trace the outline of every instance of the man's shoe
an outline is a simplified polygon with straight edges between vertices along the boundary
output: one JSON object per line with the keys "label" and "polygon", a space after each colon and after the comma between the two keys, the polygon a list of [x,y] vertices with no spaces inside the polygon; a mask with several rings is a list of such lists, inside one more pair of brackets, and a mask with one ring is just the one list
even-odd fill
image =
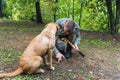
{"label": "man's shoe", "polygon": [[72,53],[71,50],[66,50],[66,53],[64,54],[65,58],[70,58]]}

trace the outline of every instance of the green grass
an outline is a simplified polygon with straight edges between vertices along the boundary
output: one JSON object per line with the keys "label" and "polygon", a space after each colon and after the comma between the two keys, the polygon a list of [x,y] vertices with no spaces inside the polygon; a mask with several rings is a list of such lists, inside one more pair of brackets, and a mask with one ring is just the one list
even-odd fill
{"label": "green grass", "polygon": [[1,30],[7,30],[5,31],[9,30],[7,31],[18,30],[16,31],[23,33],[21,32],[30,31],[40,31],[44,28],[45,24],[38,24],[34,22],[26,21],[19,21],[5,20],[0,20],[0,26],[1,24],[0,29]]}
{"label": "green grass", "polygon": [[19,75],[13,78],[7,78],[4,80],[51,80],[52,76],[54,75],[53,79],[54,78],[57,80],[69,80],[67,79],[72,80],[76,79],[77,76],[76,76],[74,72],[58,71],[60,72],[54,72],[56,73],[52,72],[55,73],[51,75],[50,73],[50,75],[36,74],[32,75],[34,74],[31,74]]}
{"label": "green grass", "polygon": [[3,41],[4,39],[4,37],[0,37],[0,41]]}
{"label": "green grass", "polygon": [[0,61],[6,63],[10,62],[14,62],[15,60],[19,58],[22,53],[22,51],[17,51],[11,48],[4,48],[0,47]]}
{"label": "green grass", "polygon": [[80,46],[84,46],[85,47],[90,45],[91,46],[98,48],[106,48],[112,45],[112,41],[104,41],[100,39],[90,40],[92,39],[84,39],[86,40],[82,41]]}
{"label": "green grass", "polygon": [[28,27],[26,26],[22,27],[24,26],[20,27],[4,27],[0,26],[0,30],[5,30],[10,31],[15,30],[19,32],[20,33],[27,31],[33,32],[36,31],[41,31],[44,27],[43,26],[37,27]]}
{"label": "green grass", "polygon": [[18,75],[20,76],[17,76],[13,78],[7,78],[4,80],[41,80],[40,77],[41,76],[37,76],[33,78],[33,76],[28,76],[30,75],[23,76],[25,77]]}

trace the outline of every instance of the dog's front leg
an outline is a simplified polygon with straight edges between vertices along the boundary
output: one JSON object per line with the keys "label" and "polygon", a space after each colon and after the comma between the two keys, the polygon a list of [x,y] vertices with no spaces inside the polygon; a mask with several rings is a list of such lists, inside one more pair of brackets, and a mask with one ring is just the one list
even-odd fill
{"label": "dog's front leg", "polygon": [[46,56],[43,56],[43,60],[45,65],[49,66],[50,65],[47,61],[48,55],[44,55]]}
{"label": "dog's front leg", "polygon": [[48,54],[50,67],[51,70],[55,70],[55,67],[53,67],[52,62],[53,49],[52,49],[48,51]]}

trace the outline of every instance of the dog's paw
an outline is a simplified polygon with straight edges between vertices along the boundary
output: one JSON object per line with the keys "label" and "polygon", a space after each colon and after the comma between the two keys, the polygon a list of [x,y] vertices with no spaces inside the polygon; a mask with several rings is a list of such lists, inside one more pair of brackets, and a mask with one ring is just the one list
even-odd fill
{"label": "dog's paw", "polygon": [[38,73],[45,73],[45,70],[40,68],[37,72]]}
{"label": "dog's paw", "polygon": [[45,73],[45,70],[41,69],[41,73]]}
{"label": "dog's paw", "polygon": [[51,70],[55,70],[55,67],[50,67]]}
{"label": "dog's paw", "polygon": [[50,66],[50,63],[46,63],[46,66]]}

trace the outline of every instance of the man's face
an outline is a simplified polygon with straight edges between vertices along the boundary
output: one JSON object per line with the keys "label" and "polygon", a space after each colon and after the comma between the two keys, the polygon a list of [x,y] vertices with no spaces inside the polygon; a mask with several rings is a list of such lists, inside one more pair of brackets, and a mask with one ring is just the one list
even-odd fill
{"label": "man's face", "polygon": [[64,30],[66,35],[72,34],[71,33],[66,25],[65,27],[64,25]]}

